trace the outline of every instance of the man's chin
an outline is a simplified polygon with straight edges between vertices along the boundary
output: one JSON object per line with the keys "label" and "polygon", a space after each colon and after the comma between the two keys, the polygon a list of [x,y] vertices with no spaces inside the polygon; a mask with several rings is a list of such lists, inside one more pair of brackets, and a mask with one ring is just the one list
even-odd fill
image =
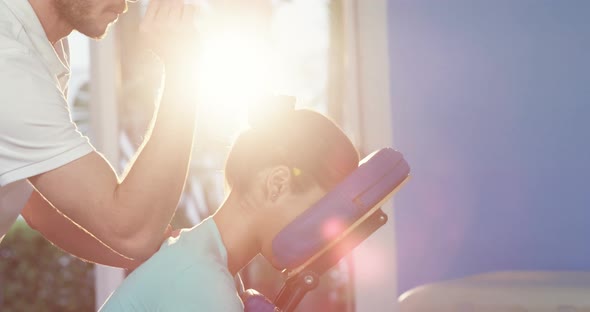
{"label": "man's chin", "polygon": [[109,29],[112,24],[112,23],[109,24],[103,27],[83,28],[77,28],[76,30],[82,34],[92,39],[99,40],[104,38],[107,34]]}
{"label": "man's chin", "polygon": [[86,31],[88,30],[82,31],[78,29],[78,32],[84,35],[89,38],[97,40],[99,40],[105,37],[107,37],[106,36],[108,32],[108,26],[107,28],[100,30]]}

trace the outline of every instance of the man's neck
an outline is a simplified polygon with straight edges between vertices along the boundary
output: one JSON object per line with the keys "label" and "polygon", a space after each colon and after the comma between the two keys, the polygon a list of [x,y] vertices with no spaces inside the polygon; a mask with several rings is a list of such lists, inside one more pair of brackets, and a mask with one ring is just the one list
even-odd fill
{"label": "man's neck", "polygon": [[54,5],[52,0],[29,0],[29,2],[36,14],[44,30],[49,41],[53,44],[70,34],[73,30],[72,26],[63,20],[61,18]]}

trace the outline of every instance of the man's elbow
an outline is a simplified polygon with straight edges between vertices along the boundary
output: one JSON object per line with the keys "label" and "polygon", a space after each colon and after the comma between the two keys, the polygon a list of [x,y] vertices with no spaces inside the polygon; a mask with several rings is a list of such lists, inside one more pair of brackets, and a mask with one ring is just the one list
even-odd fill
{"label": "man's elbow", "polygon": [[113,249],[123,255],[132,259],[142,261],[146,260],[154,254],[159,248],[162,242],[162,235],[145,234],[144,230],[139,230],[132,233],[126,233],[113,238],[110,244]]}
{"label": "man's elbow", "polygon": [[118,214],[110,216],[111,222],[105,223],[100,228],[102,238],[99,238],[117,252],[127,257],[137,260],[145,260],[152,256],[159,248],[163,240],[164,233],[159,232],[162,230],[155,229],[156,225],[151,218],[144,214],[138,214],[137,205],[129,205],[129,203],[119,201],[112,203],[111,207],[115,206]]}

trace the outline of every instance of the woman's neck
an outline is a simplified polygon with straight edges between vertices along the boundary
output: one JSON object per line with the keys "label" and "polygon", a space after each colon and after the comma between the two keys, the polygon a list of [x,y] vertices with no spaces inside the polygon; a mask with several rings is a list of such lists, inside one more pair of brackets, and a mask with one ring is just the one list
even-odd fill
{"label": "woman's neck", "polygon": [[261,248],[256,235],[256,225],[253,218],[254,214],[248,208],[246,203],[238,198],[231,194],[213,216],[213,218],[219,230],[228,255],[228,268],[231,274],[235,275],[259,253]]}
{"label": "woman's neck", "polygon": [[62,19],[59,13],[54,6],[53,1],[47,0],[29,0],[29,2],[41,24],[49,41],[50,41],[52,45],[63,38],[69,35],[73,29],[71,25]]}

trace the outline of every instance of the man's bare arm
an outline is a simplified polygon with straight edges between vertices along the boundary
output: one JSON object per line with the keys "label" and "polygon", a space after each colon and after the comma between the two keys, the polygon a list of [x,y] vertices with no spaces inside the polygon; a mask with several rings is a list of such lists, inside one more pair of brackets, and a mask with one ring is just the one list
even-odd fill
{"label": "man's bare arm", "polygon": [[145,259],[158,249],[162,236],[174,213],[182,192],[187,174],[192,146],[196,105],[191,96],[194,88],[186,78],[187,67],[185,63],[189,58],[178,58],[172,52],[185,42],[193,42],[196,34],[191,32],[187,20],[192,22],[194,8],[183,5],[182,0],[153,0],[148,7],[142,29],[153,37],[163,39],[155,51],[163,58],[166,73],[164,90],[151,132],[123,178],[119,179],[107,161],[97,153],[92,153],[61,167],[29,179],[38,191],[56,208],[117,252],[135,259]]}
{"label": "man's bare arm", "polygon": [[61,249],[83,260],[109,266],[125,268],[134,268],[140,265],[141,262],[130,259],[119,254],[107,246],[89,233],[85,231],[57,210],[41,196],[38,192],[34,191],[26,206],[21,213],[24,218],[30,227],[38,231],[48,240]]}

